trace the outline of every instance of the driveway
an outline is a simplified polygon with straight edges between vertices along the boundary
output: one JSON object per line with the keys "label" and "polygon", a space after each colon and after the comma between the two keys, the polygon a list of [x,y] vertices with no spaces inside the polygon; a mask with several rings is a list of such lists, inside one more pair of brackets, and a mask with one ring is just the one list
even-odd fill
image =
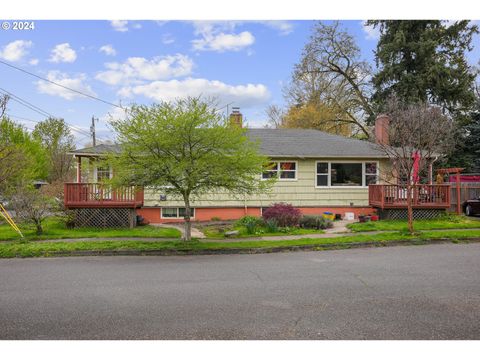
{"label": "driveway", "polygon": [[0,339],[480,339],[480,244],[447,244],[437,245],[272,254],[168,257],[92,257],[0,260]]}

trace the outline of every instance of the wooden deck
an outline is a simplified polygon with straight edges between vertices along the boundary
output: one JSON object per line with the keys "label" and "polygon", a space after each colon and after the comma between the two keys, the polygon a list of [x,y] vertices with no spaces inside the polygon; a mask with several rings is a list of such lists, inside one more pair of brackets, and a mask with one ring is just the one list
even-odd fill
{"label": "wooden deck", "polygon": [[65,183],[64,192],[64,203],[66,208],[137,208],[143,205],[144,196],[143,189],[132,186],[113,189],[109,186],[97,183]]}
{"label": "wooden deck", "polygon": [[[420,209],[446,209],[450,207],[450,185],[416,185],[412,187],[412,200],[413,208]],[[400,185],[369,185],[369,205],[381,209],[392,209],[407,208],[407,193],[406,186]]]}

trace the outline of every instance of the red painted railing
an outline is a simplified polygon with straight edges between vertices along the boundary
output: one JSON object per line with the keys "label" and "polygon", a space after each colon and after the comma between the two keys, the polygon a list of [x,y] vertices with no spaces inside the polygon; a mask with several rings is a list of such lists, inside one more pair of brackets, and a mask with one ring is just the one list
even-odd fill
{"label": "red painted railing", "polygon": [[[411,192],[412,205],[416,208],[446,208],[450,207],[450,185],[412,185]],[[372,206],[382,208],[407,208],[407,188],[403,185],[369,185],[369,204]]]}
{"label": "red painted railing", "polygon": [[98,183],[65,183],[64,188],[64,203],[67,208],[84,207],[139,207],[143,205],[144,194],[142,188],[131,186],[117,188],[113,188],[110,186]]}

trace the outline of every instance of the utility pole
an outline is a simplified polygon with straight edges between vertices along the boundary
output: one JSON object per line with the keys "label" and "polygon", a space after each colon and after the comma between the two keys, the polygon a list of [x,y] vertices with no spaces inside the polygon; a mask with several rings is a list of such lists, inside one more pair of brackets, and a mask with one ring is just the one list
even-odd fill
{"label": "utility pole", "polygon": [[95,124],[95,120],[99,121],[97,120],[99,119],[95,119],[95,118],[93,115],[91,121],[90,131],[92,138],[92,143],[95,148],[96,144],[96,139]]}

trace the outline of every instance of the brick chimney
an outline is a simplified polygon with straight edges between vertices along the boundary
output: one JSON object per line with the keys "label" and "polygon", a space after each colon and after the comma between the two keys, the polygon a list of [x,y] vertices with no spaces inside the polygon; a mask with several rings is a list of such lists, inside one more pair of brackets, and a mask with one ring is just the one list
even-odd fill
{"label": "brick chimney", "polygon": [[388,131],[390,119],[388,115],[384,114],[379,114],[381,115],[378,115],[375,121],[375,141],[380,144],[387,145],[389,144],[389,131]]}
{"label": "brick chimney", "polygon": [[239,108],[240,107],[234,107],[232,108],[232,112],[230,115],[230,124],[233,125],[237,126],[241,128],[243,127],[243,115],[240,113]]}

